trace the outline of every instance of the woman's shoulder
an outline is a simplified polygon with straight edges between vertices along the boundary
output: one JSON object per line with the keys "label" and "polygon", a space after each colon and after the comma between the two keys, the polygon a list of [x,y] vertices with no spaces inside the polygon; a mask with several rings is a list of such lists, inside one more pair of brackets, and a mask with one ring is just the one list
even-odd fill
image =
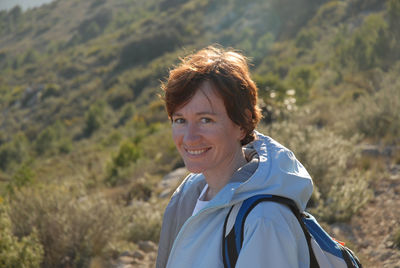
{"label": "woman's shoulder", "polygon": [[265,225],[273,225],[279,228],[297,229],[296,230],[300,227],[297,219],[293,213],[288,206],[275,202],[261,202],[251,210],[247,217],[245,224],[245,228],[249,228],[257,226],[261,223]]}

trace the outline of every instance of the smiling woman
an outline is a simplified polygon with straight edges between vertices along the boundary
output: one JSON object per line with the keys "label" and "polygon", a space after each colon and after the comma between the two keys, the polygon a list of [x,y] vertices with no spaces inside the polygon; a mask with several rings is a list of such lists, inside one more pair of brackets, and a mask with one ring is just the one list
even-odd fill
{"label": "smiling woman", "polygon": [[172,126],[173,138],[177,148],[188,170],[194,173],[201,173],[208,178],[209,191],[207,191],[206,199],[211,200],[214,195],[228,182],[234,170],[244,165],[246,161],[242,150],[240,141],[244,138],[245,134],[244,130],[229,119],[223,101],[217,94],[209,82],[204,82],[199,89],[188,103],[174,112],[172,116],[173,125]]}
{"label": "smiling woman", "polygon": [[[226,256],[222,254],[222,237],[229,233],[233,226],[224,231],[224,222],[232,207],[253,196],[263,194],[283,196],[292,199],[302,212],[312,192],[312,181],[307,172],[290,151],[272,139],[255,131],[256,126],[260,119],[260,112],[257,106],[257,87],[250,77],[246,59],[243,55],[232,50],[225,50],[219,47],[208,47],[183,59],[182,63],[171,71],[167,82],[163,84],[167,112],[172,123],[172,135],[176,146],[187,168],[191,173],[178,188],[172,197],[164,215],[157,260],[157,268],[170,267],[227,267]],[[236,267],[309,267],[310,262],[307,243],[300,225],[296,218],[289,208],[281,204],[269,202],[263,202],[256,206],[249,214],[244,226],[243,246],[237,257]]]}

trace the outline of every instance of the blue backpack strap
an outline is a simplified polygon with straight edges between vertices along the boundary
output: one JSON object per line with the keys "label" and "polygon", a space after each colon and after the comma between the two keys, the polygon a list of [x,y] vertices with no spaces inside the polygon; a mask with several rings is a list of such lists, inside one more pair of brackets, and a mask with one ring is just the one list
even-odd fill
{"label": "blue backpack strap", "polygon": [[332,239],[330,235],[323,229],[312,215],[306,212],[302,214],[302,220],[306,226],[307,230],[312,236],[318,244],[323,251],[328,252],[333,255],[343,259],[347,266],[348,267],[355,267],[362,268],[362,266],[355,254],[351,250]]}
{"label": "blue backpack strap", "polygon": [[301,218],[302,216],[295,203],[290,199],[278,196],[270,195],[255,195],[243,201],[238,213],[233,227],[227,236],[226,233],[226,229],[229,217],[232,211],[233,207],[230,210],[225,220],[223,231],[223,236],[222,251],[224,266],[226,268],[231,268],[235,267],[242,245],[244,238],[244,226],[246,218],[253,208],[261,202],[267,201],[271,201],[287,205],[292,211],[298,220],[306,238],[309,249],[310,259],[310,268],[320,268],[311,246],[311,236]]}

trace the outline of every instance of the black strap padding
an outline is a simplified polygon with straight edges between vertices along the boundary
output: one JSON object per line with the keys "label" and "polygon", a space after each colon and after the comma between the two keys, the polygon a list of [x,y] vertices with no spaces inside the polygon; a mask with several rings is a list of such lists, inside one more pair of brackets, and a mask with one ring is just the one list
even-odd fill
{"label": "black strap padding", "polygon": [[224,267],[228,268],[232,268],[235,267],[238,257],[238,253],[236,249],[235,242],[235,235],[234,228],[232,228],[229,234],[225,237],[227,222],[231,213],[233,206],[232,206],[227,215],[224,224],[223,231],[222,248],[222,252]]}
{"label": "black strap padding", "polygon": [[[346,247],[339,244],[340,248],[341,251],[345,262],[348,268],[349,267],[357,267],[362,268],[362,266],[358,259],[350,249]],[[355,265],[352,260],[352,258],[356,263]]]}

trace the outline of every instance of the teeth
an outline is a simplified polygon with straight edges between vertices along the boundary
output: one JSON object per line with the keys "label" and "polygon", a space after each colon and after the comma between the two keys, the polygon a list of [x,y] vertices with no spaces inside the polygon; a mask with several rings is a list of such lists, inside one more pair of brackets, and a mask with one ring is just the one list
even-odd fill
{"label": "teeth", "polygon": [[198,155],[205,152],[207,150],[205,149],[201,150],[187,150],[188,153],[194,155]]}

